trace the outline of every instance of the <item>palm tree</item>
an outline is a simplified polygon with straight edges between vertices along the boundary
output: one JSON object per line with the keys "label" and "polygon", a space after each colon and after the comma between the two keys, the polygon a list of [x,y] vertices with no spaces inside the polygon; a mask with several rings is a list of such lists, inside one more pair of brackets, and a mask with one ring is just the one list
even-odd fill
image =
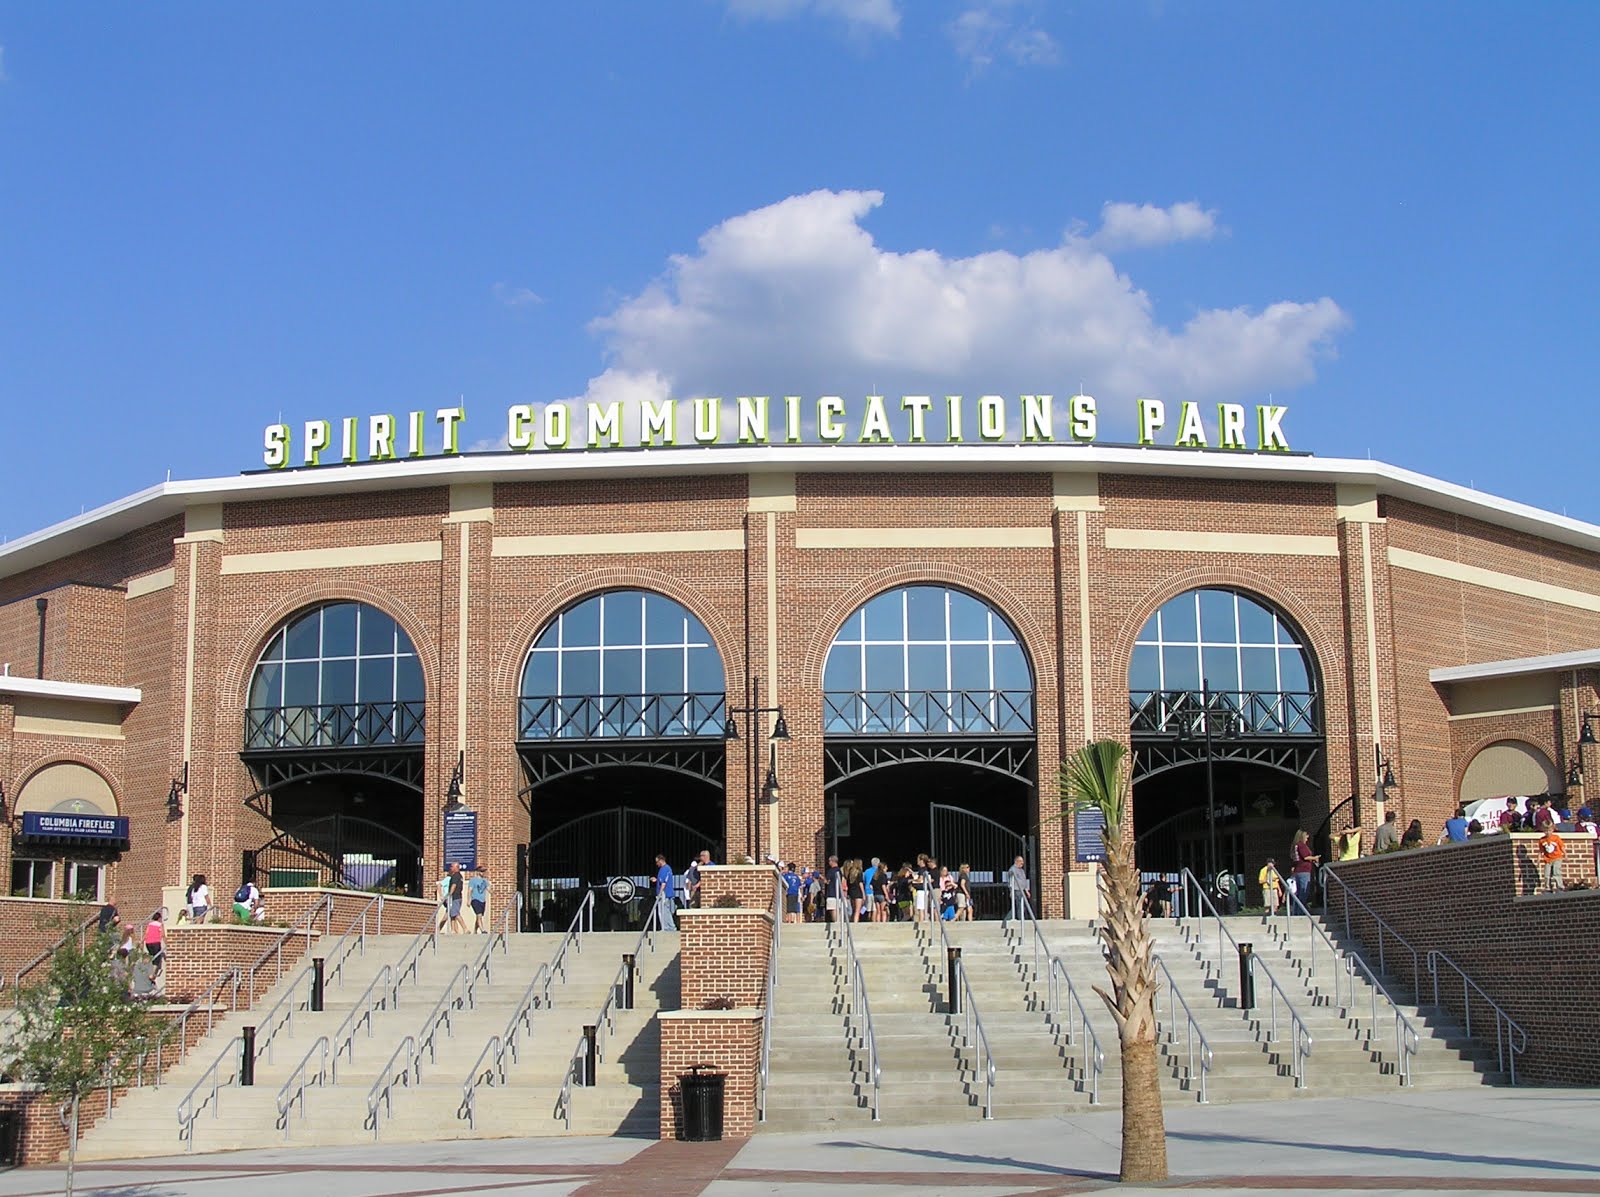
{"label": "palm tree", "polygon": [[1120,1178],[1123,1182],[1163,1181],[1168,1175],[1164,1119],[1157,1061],[1157,1029],[1154,1008],[1156,981],[1152,960],[1154,945],[1142,915],[1140,888],[1132,841],[1122,833],[1131,788],[1126,766],[1127,748],[1117,741],[1104,739],[1088,743],[1061,765],[1061,789],[1068,811],[1097,810],[1104,818],[1105,859],[1099,878],[1103,919],[1100,932],[1106,951],[1111,988],[1094,987],[1109,1009],[1118,1029],[1122,1078],[1122,1138]]}

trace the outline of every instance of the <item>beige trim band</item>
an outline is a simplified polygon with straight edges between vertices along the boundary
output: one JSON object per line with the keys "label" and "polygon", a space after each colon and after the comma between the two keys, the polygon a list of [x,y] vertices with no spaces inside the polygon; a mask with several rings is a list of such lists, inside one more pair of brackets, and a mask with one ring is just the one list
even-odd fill
{"label": "beige trim band", "polygon": [[767,473],[753,473],[748,476],[748,512],[755,513],[794,512],[798,507],[794,471]]}
{"label": "beige trim band", "polygon": [[796,549],[825,549],[938,548],[966,549],[1027,548],[1050,549],[1053,545],[1053,535],[1048,527],[964,527],[960,528],[808,528],[795,530]]}
{"label": "beige trim band", "polygon": [[1395,547],[1388,549],[1388,563],[1393,567],[1591,612],[1600,612],[1600,595],[1594,594]]}
{"label": "beige trim band", "polygon": [[125,598],[131,600],[172,588],[175,584],[175,567],[166,568],[132,578],[127,583]]}
{"label": "beige trim band", "polygon": [[220,573],[225,576],[416,563],[436,563],[442,561],[442,547],[439,541],[416,542],[226,555],[221,560]]}
{"label": "beige trim band", "polygon": [[492,482],[452,484],[449,488],[449,510],[443,522],[447,524],[478,522],[494,522],[494,486]]}
{"label": "beige trim band", "polygon": [[725,530],[574,534],[494,537],[491,554],[495,558],[613,555],[678,552],[742,551],[744,546],[743,532],[739,529]]}
{"label": "beige trim band", "polygon": [[1339,555],[1339,543],[1337,537],[1308,535],[1186,531],[1151,529],[1106,528],[1105,545],[1108,550],[1165,551],[1223,554],[1334,557]]}
{"label": "beige trim band", "polygon": [[1086,512],[1103,510],[1099,493],[1099,474],[1095,472],[1059,472],[1052,473],[1052,494],[1054,507],[1058,511],[1077,511]]}
{"label": "beige trim band", "polygon": [[122,727],[123,713],[121,709],[95,703],[51,699],[18,697],[15,701],[14,730],[19,733],[77,738],[120,740],[124,738]]}
{"label": "beige trim band", "polygon": [[1482,711],[1447,715],[1447,721],[1461,721],[1533,713],[1555,712],[1558,708],[1555,704],[1547,704],[1524,707]]}

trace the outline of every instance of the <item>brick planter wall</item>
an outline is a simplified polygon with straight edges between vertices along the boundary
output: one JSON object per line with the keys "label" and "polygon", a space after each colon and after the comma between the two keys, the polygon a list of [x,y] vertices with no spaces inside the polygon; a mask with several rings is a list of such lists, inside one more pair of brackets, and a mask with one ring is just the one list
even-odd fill
{"label": "brick planter wall", "polygon": [[703,908],[679,912],[680,947],[681,1005],[686,1010],[701,1010],[709,1001],[727,999],[740,1008],[764,1006],[767,967],[773,922],[769,912],[734,908]]}
{"label": "brick planter wall", "polygon": [[[1526,897],[1531,865],[1527,851],[1536,837],[1496,835],[1464,843],[1363,858],[1333,866],[1336,876],[1419,950],[1424,996],[1432,1000],[1425,952],[1440,950],[1467,973],[1528,1032],[1528,1050],[1517,1062],[1518,1080],[1560,1084],[1600,1085],[1600,1040],[1574,1031],[1583,1014],[1600,1004],[1600,970],[1595,967],[1595,943],[1600,941],[1600,889]],[[1594,878],[1593,837],[1567,836],[1566,879]],[[1348,903],[1349,929],[1368,949],[1363,953],[1376,968],[1378,937],[1374,921],[1359,905]],[[1440,997],[1459,1016],[1463,1006],[1460,979],[1440,966]],[[1392,938],[1387,941],[1389,971],[1403,979],[1397,998],[1409,991],[1410,956],[1396,956]],[[1348,912],[1339,885],[1328,885],[1329,920],[1342,929]],[[1475,1033],[1482,1025],[1493,1039],[1492,1013],[1476,1000],[1472,1012]]]}
{"label": "brick planter wall", "polygon": [[[67,925],[79,923],[99,913],[100,905],[26,898],[0,898],[0,978],[8,988],[13,983],[17,970],[29,964],[58,941]],[[42,965],[22,981],[26,985],[42,977],[46,966]]]}
{"label": "brick planter wall", "polygon": [[[246,972],[285,935],[282,928],[208,924],[170,927],[167,932],[164,991],[168,1002],[185,1003],[195,1000],[227,969],[237,967]],[[281,973],[289,974],[307,953],[308,935],[301,930],[283,940]],[[269,961],[257,976],[253,998],[258,998],[276,983],[280,970]],[[248,987],[240,990],[240,1006],[254,1003]],[[308,941],[313,946],[321,939],[320,932],[311,932]]]}
{"label": "brick planter wall", "polygon": [[[338,937],[350,928],[376,895],[367,892],[310,888],[279,888],[266,891],[262,897],[268,923],[292,925],[325,898],[332,897],[333,909],[327,921],[329,933]],[[437,910],[437,904],[431,900],[385,895],[383,903],[382,934],[415,934],[430,924]],[[368,912],[368,932],[379,934],[375,908]],[[223,913],[231,916],[231,892]]]}
{"label": "brick planter wall", "polygon": [[[17,1152],[17,1163],[24,1166],[53,1164],[61,1158],[67,1147],[68,1134],[60,1119],[61,1102],[42,1093],[28,1085],[2,1085],[0,1089],[0,1112],[21,1111],[21,1123]],[[106,1095],[103,1089],[80,1099],[79,1110],[80,1138],[106,1113]],[[120,1098],[126,1090],[118,1090],[115,1095]]]}
{"label": "brick planter wall", "polygon": [[712,907],[731,896],[739,907],[770,911],[773,907],[777,870],[769,865],[724,865],[702,867],[701,872],[701,908]]}
{"label": "brick planter wall", "polygon": [[660,1138],[678,1138],[682,1127],[682,1094],[678,1079],[696,1065],[709,1065],[726,1075],[723,1138],[745,1138],[754,1133],[756,1122],[756,1087],[764,1011],[753,1007],[716,1011],[681,1010],[658,1013],[661,1035],[661,1073]]}

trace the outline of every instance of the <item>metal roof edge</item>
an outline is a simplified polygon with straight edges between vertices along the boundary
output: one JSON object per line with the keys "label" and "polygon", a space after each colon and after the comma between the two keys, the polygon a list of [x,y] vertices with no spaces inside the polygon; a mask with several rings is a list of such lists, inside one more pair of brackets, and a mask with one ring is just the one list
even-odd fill
{"label": "metal roof edge", "polygon": [[122,705],[135,705],[142,701],[142,690],[135,688],[0,675],[0,693],[28,697],[42,697]]}
{"label": "metal roof edge", "polygon": [[1501,660],[1460,666],[1434,668],[1429,671],[1429,681],[1434,684],[1445,684],[1551,672],[1600,666],[1600,648]]}

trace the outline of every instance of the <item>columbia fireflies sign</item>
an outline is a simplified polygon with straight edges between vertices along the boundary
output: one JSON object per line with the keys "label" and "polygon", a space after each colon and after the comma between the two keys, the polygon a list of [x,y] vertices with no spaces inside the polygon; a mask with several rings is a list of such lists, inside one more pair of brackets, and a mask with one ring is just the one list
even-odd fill
{"label": "columbia fireflies sign", "polygon": [[[834,395],[815,398],[752,396],[653,401],[569,402],[511,405],[504,414],[503,443],[506,451],[527,453],[729,445],[1040,443],[1094,443],[1099,437],[1100,410],[1096,398],[1078,393],[1058,402],[1052,395],[1019,395],[866,397],[856,404]],[[285,422],[264,429],[262,459],[268,469],[459,455],[467,414],[464,405],[425,411],[306,421],[298,429]],[[1137,444],[1279,452],[1291,450],[1282,426],[1286,406],[1218,403],[1209,429],[1200,403],[1185,401],[1172,406],[1159,399],[1135,399]]]}

